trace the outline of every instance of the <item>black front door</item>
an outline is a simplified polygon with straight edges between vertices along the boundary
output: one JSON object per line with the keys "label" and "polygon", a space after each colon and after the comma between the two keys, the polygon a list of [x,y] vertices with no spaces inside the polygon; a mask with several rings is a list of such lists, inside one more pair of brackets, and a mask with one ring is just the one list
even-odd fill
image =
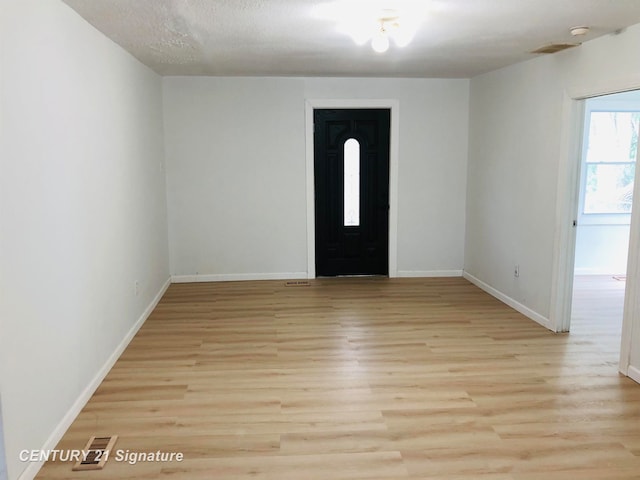
{"label": "black front door", "polygon": [[357,275],[388,275],[388,245],[390,109],[315,109],[314,115],[315,232],[316,262],[316,276]]}

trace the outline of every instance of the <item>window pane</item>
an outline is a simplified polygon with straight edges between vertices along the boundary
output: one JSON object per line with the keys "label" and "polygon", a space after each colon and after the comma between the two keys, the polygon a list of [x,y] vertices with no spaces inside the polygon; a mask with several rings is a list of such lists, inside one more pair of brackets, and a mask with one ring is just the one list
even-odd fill
{"label": "window pane", "polygon": [[588,164],[586,174],[586,184],[584,214],[631,213],[635,168],[635,164],[620,165]]}
{"label": "window pane", "polygon": [[344,145],[344,226],[360,226],[360,146],[357,140],[351,138],[346,141]]}
{"label": "window pane", "polygon": [[590,116],[590,122],[586,161],[590,163],[603,162],[635,162],[638,142],[638,130],[640,122],[640,112],[592,112]]}

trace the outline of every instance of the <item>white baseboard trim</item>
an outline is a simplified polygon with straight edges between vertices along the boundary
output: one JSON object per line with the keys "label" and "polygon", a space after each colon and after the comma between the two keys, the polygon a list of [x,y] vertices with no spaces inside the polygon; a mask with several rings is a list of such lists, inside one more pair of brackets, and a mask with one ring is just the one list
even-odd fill
{"label": "white baseboard trim", "polygon": [[238,281],[265,280],[293,280],[308,279],[308,275],[307,272],[286,272],[282,273],[258,273],[236,274],[208,274],[186,275],[171,275],[171,283],[186,283],[209,282]]}
{"label": "white baseboard trim", "polygon": [[627,376],[633,380],[638,383],[640,383],[640,369],[630,365],[627,372]]}
{"label": "white baseboard trim", "polygon": [[[97,373],[92,380],[80,394],[69,410],[58,424],[41,449],[46,450],[54,449],[63,436],[99,386],[135,335],[150,315],[172,282],[168,279],[155,297]],[[33,480],[43,465],[44,461],[30,463],[24,471],[19,475],[19,480]]]}
{"label": "white baseboard trim", "polygon": [[463,272],[463,277],[486,292],[493,296],[507,305],[546,328],[553,331],[550,319],[543,316],[494,288],[477,278],[467,272]]}
{"label": "white baseboard trim", "polygon": [[462,270],[432,270],[428,271],[397,271],[397,277],[412,278],[418,278],[422,277],[426,278],[439,277],[460,277],[464,274]]}

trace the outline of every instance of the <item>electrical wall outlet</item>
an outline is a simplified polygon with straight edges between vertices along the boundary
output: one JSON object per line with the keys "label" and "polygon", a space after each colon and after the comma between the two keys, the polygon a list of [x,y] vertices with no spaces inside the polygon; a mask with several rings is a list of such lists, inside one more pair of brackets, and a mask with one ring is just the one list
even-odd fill
{"label": "electrical wall outlet", "polygon": [[139,294],[140,289],[139,286],[139,282],[137,279],[134,283],[134,292],[137,297]]}

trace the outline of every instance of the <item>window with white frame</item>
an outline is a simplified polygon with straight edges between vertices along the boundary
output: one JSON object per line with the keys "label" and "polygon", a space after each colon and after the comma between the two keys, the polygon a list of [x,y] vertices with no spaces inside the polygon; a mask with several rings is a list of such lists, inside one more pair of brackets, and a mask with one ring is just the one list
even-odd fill
{"label": "window with white frame", "polygon": [[583,152],[582,185],[580,203],[581,224],[598,224],[607,223],[616,224],[629,223],[633,199],[634,182],[640,124],[640,111],[628,111],[611,108],[606,109],[587,108],[586,113]]}
{"label": "window with white frame", "polygon": [[638,130],[640,123],[640,112],[591,111],[589,121],[589,131],[585,163],[585,194],[583,210],[583,214],[627,214],[631,212],[638,141]]}

